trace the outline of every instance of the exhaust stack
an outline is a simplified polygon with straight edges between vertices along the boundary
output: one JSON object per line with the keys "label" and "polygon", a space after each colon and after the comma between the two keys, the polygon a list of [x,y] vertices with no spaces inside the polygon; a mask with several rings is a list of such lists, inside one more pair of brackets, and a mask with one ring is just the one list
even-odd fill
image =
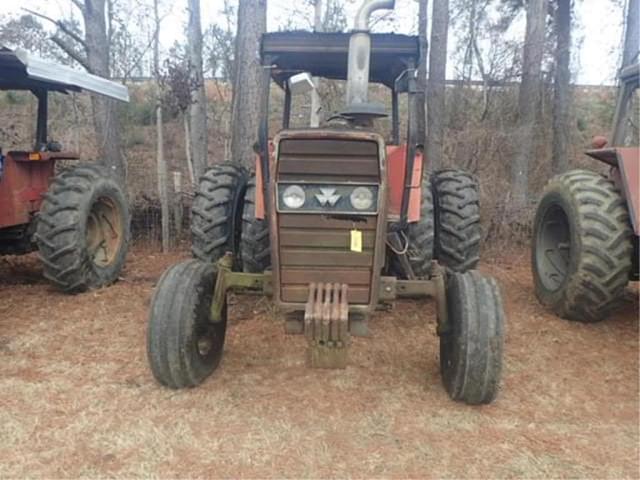
{"label": "exhaust stack", "polygon": [[350,38],[348,57],[348,67],[346,101],[347,110],[344,115],[360,117],[370,117],[384,116],[384,109],[379,105],[373,105],[368,102],[368,89],[370,66],[370,58],[371,42],[369,32],[369,22],[371,14],[376,10],[385,9],[393,9],[395,5],[395,0],[365,0],[356,14],[353,31]]}

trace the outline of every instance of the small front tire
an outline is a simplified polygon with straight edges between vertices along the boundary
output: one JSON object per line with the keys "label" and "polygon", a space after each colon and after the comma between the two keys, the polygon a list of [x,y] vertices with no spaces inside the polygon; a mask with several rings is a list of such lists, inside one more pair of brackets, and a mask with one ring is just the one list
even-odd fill
{"label": "small front tire", "polygon": [[451,398],[471,405],[491,403],[496,397],[499,387],[501,372],[503,343],[504,315],[500,293],[495,281],[474,271],[462,274],[450,272],[447,276],[447,328],[440,336],[440,355],[441,373],[444,385]]}
{"label": "small front tire", "polygon": [[216,278],[216,269],[214,265],[203,263],[197,260],[188,260],[170,267],[160,278],[153,295],[147,333],[147,354],[152,373],[158,382],[168,387],[175,389],[198,386],[218,367],[222,356],[227,324],[226,301],[222,311],[222,321],[215,323],[210,322],[210,312]]}

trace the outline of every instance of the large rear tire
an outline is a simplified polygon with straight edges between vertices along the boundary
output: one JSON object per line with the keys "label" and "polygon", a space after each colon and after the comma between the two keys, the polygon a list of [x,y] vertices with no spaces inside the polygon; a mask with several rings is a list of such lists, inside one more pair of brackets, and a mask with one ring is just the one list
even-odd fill
{"label": "large rear tire", "polygon": [[192,253],[195,258],[204,262],[215,263],[228,251],[237,255],[241,224],[242,203],[247,180],[246,170],[240,166],[229,163],[223,163],[212,167],[202,176],[192,206],[191,230],[192,234]]}
{"label": "large rear tire", "polygon": [[470,174],[461,170],[447,169],[436,172],[432,177],[432,182],[435,210],[435,256],[445,267],[457,272],[464,272],[474,269],[478,264],[480,257],[481,229],[480,220],[479,191],[477,180]]}
{"label": "large rear tire", "polygon": [[446,389],[452,399],[471,404],[485,404],[493,401],[498,393],[501,374],[503,342],[504,315],[501,297],[497,285],[493,279],[485,277],[474,271],[461,274],[455,273],[448,273],[446,290],[448,323],[447,329],[440,336],[440,359],[442,379]]}
{"label": "large rear tire", "polygon": [[633,239],[626,202],[612,181],[596,173],[585,170],[573,170],[553,178],[546,187],[536,213],[534,224],[532,252],[532,267],[536,294],[541,303],[550,308],[560,317],[583,322],[595,322],[603,319],[616,307],[622,297],[629,278],[632,266]]}
{"label": "large rear tire", "polygon": [[[407,239],[408,243],[406,255],[410,266],[414,274],[417,278],[429,278],[432,270],[432,263],[434,256],[434,209],[433,198],[430,179],[426,175],[422,183],[421,194],[420,219],[416,222],[409,224],[407,232]],[[390,268],[392,273],[401,278],[406,278],[401,264],[396,253],[393,253],[390,262]]]}
{"label": "large rear tire", "polygon": [[219,365],[222,355],[226,330],[227,316],[225,303],[222,313],[222,321],[217,323],[210,322],[210,311],[216,278],[216,269],[214,265],[203,263],[197,260],[188,260],[170,267],[160,278],[153,295],[147,333],[147,356],[153,374],[157,381],[168,387],[176,389],[196,386],[203,382]]}
{"label": "large rear tire", "polygon": [[269,229],[268,220],[256,218],[255,213],[256,184],[255,176],[250,179],[245,193],[244,200],[242,222],[242,231],[240,241],[240,248],[243,271],[250,273],[262,273],[271,266]]}
{"label": "large rear tire", "polygon": [[76,293],[109,285],[117,280],[125,262],[130,235],[129,227],[130,219],[125,195],[116,181],[106,168],[91,164],[82,164],[63,170],[54,178],[45,196],[38,216],[35,238],[43,265],[44,276],[66,293]]}

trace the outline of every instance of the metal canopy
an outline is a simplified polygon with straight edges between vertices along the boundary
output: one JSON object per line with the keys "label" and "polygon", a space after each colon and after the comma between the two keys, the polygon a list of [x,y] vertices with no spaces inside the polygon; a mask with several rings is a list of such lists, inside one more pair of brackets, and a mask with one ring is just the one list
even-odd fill
{"label": "metal canopy", "polygon": [[[282,87],[288,78],[298,73],[307,72],[314,76],[332,79],[346,80],[347,74],[348,52],[350,33],[324,33],[300,31],[266,33],[262,36],[261,49],[261,57],[263,65],[272,67],[271,72],[272,78]],[[370,82],[383,84],[392,89],[396,78],[406,70],[410,64],[417,65],[420,53],[418,37],[398,34],[371,34],[371,53]]]}
{"label": "metal canopy", "polygon": [[129,95],[127,87],[123,85],[92,74],[76,70],[72,68],[47,61],[21,50],[11,50],[0,46],[0,89],[7,90],[46,90],[67,93],[71,91],[80,91],[84,90],[125,102],[129,102]]}

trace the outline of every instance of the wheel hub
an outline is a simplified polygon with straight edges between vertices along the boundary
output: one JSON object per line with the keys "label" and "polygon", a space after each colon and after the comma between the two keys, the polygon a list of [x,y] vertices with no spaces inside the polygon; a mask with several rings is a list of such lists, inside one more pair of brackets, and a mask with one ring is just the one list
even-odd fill
{"label": "wheel hub", "polygon": [[104,197],[100,197],[92,205],[87,222],[87,247],[90,257],[95,265],[102,268],[109,266],[114,262],[121,247],[124,238],[122,213],[111,199]]}
{"label": "wheel hub", "polygon": [[571,250],[570,245],[570,228],[568,218],[564,210],[556,205],[546,211],[542,219],[536,241],[536,259],[538,273],[545,288],[553,292],[560,288],[567,277],[569,268]]}

